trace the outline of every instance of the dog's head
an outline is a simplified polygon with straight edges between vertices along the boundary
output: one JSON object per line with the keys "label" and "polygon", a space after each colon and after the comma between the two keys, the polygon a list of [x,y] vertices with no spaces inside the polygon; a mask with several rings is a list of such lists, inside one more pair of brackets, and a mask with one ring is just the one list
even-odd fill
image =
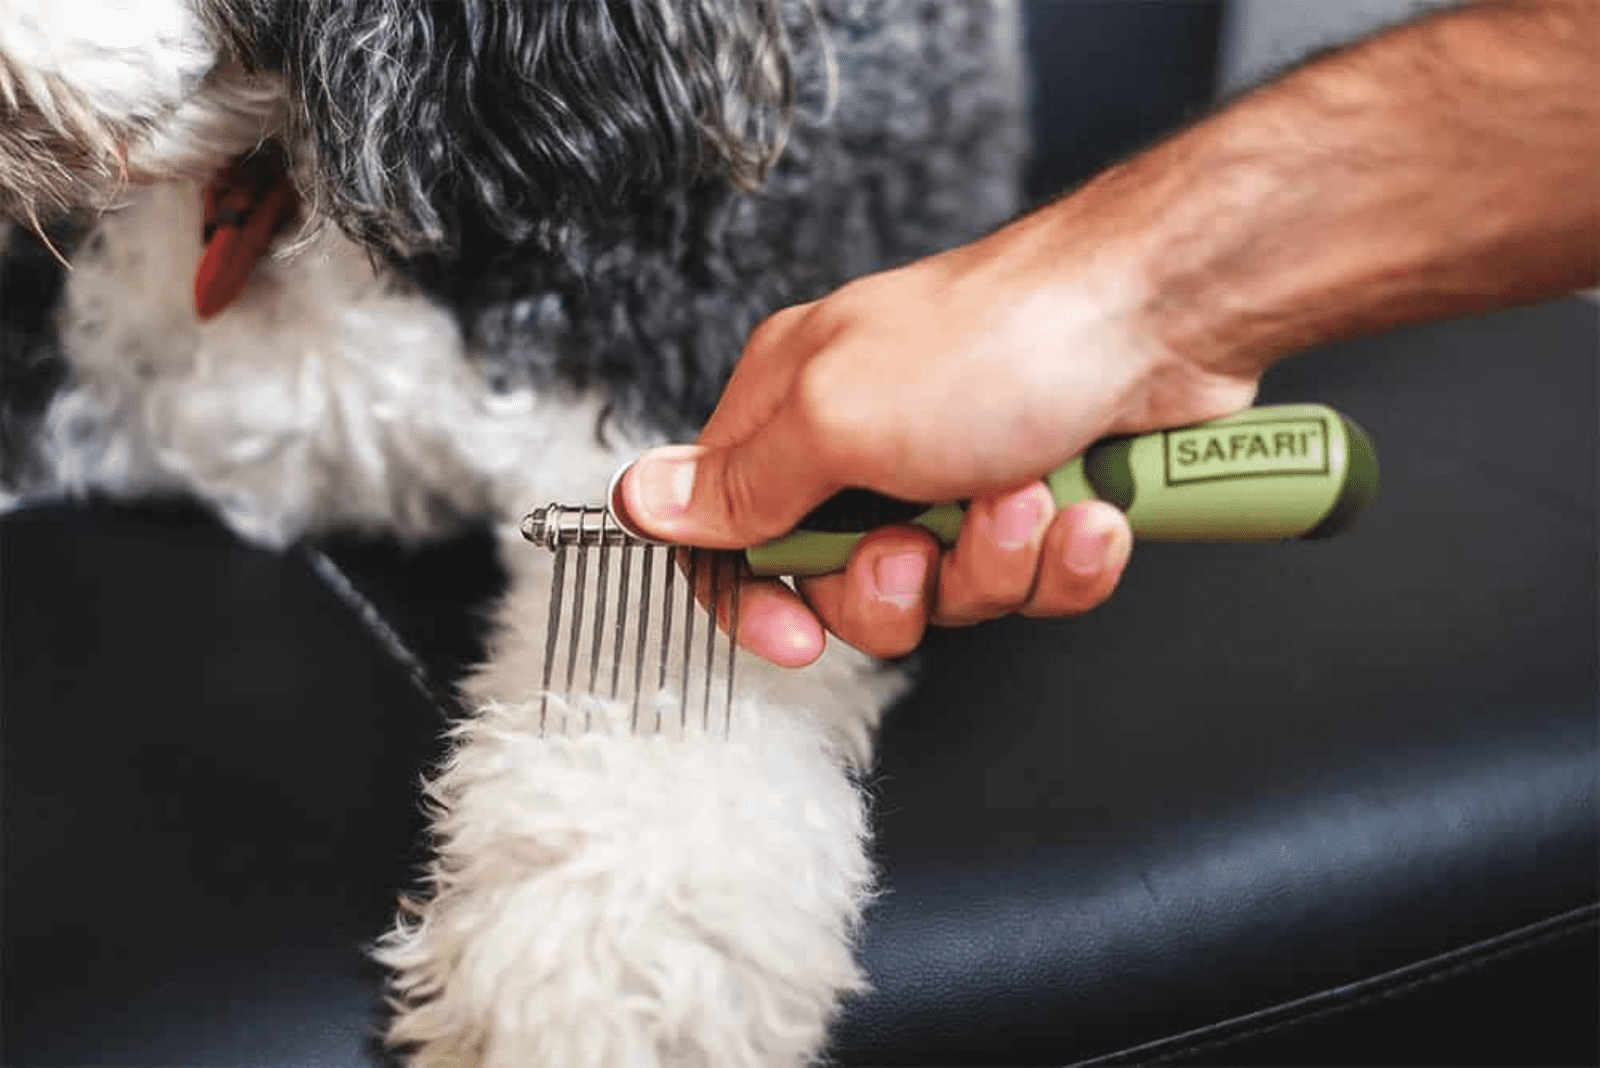
{"label": "dog's head", "polygon": [[208,173],[266,136],[284,137],[307,203],[355,237],[387,255],[448,253],[467,233],[488,232],[513,243],[624,213],[641,199],[712,176],[754,185],[781,145],[792,97],[786,35],[776,0],[0,0],[0,212],[35,222],[63,208],[109,203],[127,183]]}

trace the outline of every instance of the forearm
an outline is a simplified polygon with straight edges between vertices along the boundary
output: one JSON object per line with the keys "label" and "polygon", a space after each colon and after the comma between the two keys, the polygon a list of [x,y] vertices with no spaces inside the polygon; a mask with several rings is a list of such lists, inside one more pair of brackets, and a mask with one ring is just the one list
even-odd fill
{"label": "forearm", "polygon": [[1505,0],[1472,5],[1407,26],[1298,69],[1104,176],[1049,210],[1065,239],[1079,246],[1087,234],[1103,239],[1133,278],[1125,289],[1168,349],[1213,370],[1249,374],[1309,345],[1393,326],[1537,300],[1600,283],[1600,0]]}

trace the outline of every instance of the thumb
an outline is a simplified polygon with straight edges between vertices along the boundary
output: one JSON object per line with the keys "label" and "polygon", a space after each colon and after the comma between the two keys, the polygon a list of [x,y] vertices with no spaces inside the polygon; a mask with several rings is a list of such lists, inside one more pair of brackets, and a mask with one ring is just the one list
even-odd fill
{"label": "thumb", "polygon": [[623,473],[612,501],[613,511],[621,505],[623,522],[652,537],[679,544],[726,549],[747,548],[790,532],[802,517],[839,487],[824,472],[794,418],[780,414],[744,441],[716,447],[696,445],[667,446],[645,453]]}

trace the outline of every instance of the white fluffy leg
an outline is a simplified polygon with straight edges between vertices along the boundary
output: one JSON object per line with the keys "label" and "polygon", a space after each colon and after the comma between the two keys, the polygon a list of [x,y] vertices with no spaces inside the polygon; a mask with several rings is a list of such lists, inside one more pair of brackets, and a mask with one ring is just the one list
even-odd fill
{"label": "white fluffy leg", "polygon": [[[477,713],[457,729],[453,754],[431,789],[436,853],[425,900],[387,938],[380,956],[392,968],[400,1011],[389,1036],[424,1066],[710,1066],[794,1066],[806,1064],[821,1050],[840,995],[861,988],[851,942],[870,888],[865,805],[847,770],[863,759],[870,726],[899,684],[899,678],[841,651],[808,672],[783,672],[744,657],[730,731],[540,733],[539,680],[550,559],[542,550],[508,545],[515,582],[497,655],[468,688]],[[611,706],[580,696],[570,701],[603,717]]]}

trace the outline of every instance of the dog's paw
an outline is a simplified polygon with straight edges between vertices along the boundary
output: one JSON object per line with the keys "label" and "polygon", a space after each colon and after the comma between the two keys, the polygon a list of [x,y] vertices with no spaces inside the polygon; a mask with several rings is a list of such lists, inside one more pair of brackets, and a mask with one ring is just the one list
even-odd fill
{"label": "dog's paw", "polygon": [[821,1051],[839,998],[863,986],[851,946],[870,883],[863,801],[816,719],[790,709],[740,707],[741,729],[724,738],[720,732],[638,736],[625,732],[541,736],[537,705],[490,705],[460,728],[452,759],[430,789],[437,851],[425,899],[415,903],[381,945],[379,956],[391,969],[395,1017],[388,1038],[417,1065],[533,1068],[699,1066],[779,1068],[807,1064]]}

